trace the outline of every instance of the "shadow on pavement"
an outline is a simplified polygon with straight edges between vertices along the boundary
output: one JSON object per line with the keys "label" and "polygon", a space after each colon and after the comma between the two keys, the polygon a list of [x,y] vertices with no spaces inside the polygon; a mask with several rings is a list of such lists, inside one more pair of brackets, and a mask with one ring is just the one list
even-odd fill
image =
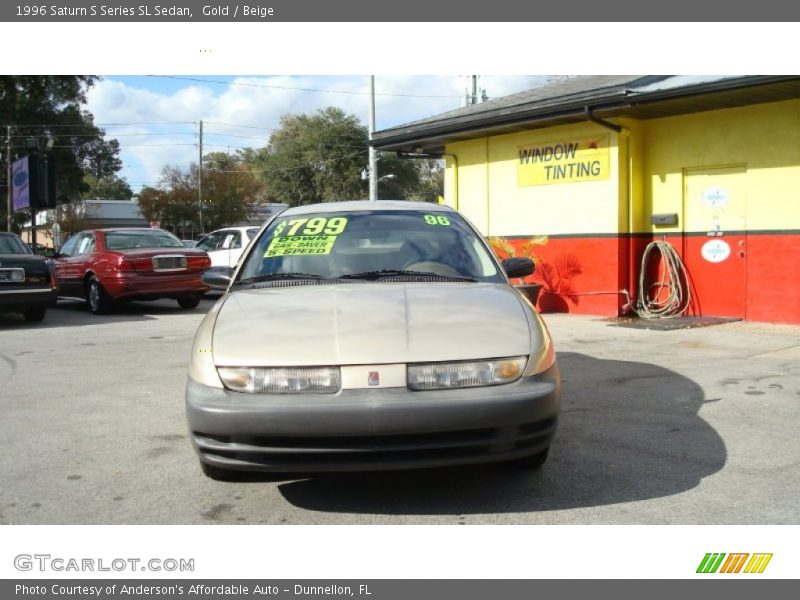
{"label": "shadow on pavement", "polygon": [[181,309],[174,300],[159,300],[151,302],[141,302],[119,303],[110,314],[100,315],[94,315],[90,313],[85,302],[74,300],[59,300],[57,306],[49,307],[43,321],[39,322],[26,322],[20,313],[0,313],[0,330],[25,329],[45,329],[49,328],[83,326],[107,323],[132,322],[153,320],[159,315],[182,314],[205,314],[217,299],[204,297],[196,308],[189,310]]}
{"label": "shadow on pavement", "polygon": [[504,464],[429,470],[322,476],[280,484],[279,490],[289,503],[309,510],[347,513],[422,515],[508,513],[590,507],[669,496],[692,489],[703,479],[721,470],[727,460],[723,439],[697,413],[707,400],[698,384],[672,371],[648,363],[598,359],[578,353],[565,353],[558,355],[563,381],[563,411],[548,462],[536,473]]}

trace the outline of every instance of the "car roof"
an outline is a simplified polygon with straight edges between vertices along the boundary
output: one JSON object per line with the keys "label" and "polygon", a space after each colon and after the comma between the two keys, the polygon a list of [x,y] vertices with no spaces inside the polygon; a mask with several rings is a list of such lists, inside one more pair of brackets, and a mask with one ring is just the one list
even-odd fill
{"label": "car roof", "polygon": [[248,225],[246,226],[237,226],[223,227],[212,231],[203,235],[207,235],[223,231],[245,231],[253,229],[260,229],[262,225]]}
{"label": "car roof", "polygon": [[347,201],[322,203],[291,207],[280,213],[281,217],[293,215],[316,213],[335,212],[378,211],[417,211],[440,212],[455,212],[451,207],[434,203],[399,200],[381,200],[377,201],[362,200],[358,201]]}
{"label": "car roof", "polygon": [[139,228],[133,227],[123,227],[121,228],[112,228],[92,229],[88,229],[81,232],[81,233],[88,232],[101,232],[105,233],[112,232],[161,232],[172,233],[166,230],[158,228],[143,227]]}

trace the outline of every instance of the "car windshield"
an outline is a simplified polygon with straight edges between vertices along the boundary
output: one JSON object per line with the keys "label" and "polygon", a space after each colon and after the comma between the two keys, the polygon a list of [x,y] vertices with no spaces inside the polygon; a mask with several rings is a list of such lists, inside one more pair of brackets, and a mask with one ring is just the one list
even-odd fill
{"label": "car windshield", "polygon": [[142,230],[140,231],[118,231],[105,233],[105,245],[108,250],[122,250],[144,248],[182,248],[184,247],[180,240],[171,234],[165,231],[155,230]]}
{"label": "car windshield", "polygon": [[257,240],[237,278],[239,283],[272,278],[333,278],[378,280],[383,277],[417,278],[435,276],[440,278],[500,282],[504,279],[495,261],[478,235],[458,214],[452,212],[413,210],[363,210],[365,211],[312,213],[277,218]]}
{"label": "car windshield", "polygon": [[32,253],[29,248],[16,237],[12,235],[0,235],[0,254],[30,254]]}

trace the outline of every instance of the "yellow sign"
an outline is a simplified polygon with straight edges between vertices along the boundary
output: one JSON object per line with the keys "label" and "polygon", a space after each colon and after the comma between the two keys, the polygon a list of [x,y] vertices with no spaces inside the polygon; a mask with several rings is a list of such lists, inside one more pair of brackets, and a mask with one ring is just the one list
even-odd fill
{"label": "yellow sign", "polygon": [[316,236],[299,236],[277,237],[273,238],[264,255],[265,258],[299,255],[329,255],[338,236],[333,235],[318,235]]}
{"label": "yellow sign", "polygon": [[517,181],[519,186],[528,186],[608,179],[610,171],[609,148],[609,135],[605,134],[597,137],[582,139],[568,139],[537,145],[526,145],[518,146],[517,166]]}

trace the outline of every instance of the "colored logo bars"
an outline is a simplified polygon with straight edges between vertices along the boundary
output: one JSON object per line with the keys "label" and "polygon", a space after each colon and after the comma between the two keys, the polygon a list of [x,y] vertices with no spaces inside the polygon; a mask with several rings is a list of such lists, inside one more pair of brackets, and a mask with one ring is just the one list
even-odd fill
{"label": "colored logo bars", "polygon": [[773,555],[772,553],[757,553],[753,554],[745,553],[733,553],[729,554],[721,553],[706,553],[697,569],[696,573],[763,573],[771,559]]}

